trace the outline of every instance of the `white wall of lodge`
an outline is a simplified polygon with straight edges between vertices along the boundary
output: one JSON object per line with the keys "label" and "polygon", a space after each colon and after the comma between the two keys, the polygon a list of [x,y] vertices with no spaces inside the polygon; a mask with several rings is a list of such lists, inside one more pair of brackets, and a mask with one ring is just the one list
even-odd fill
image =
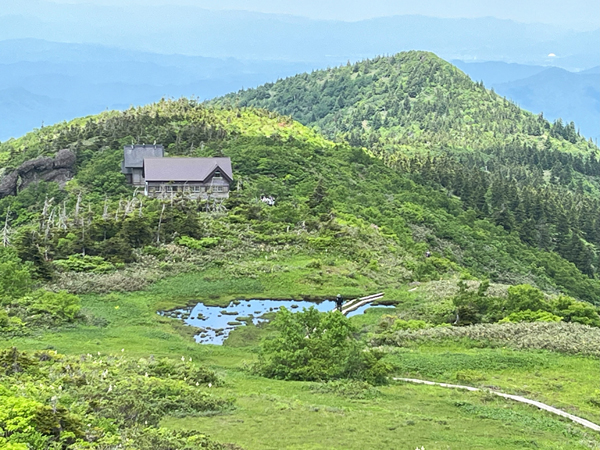
{"label": "white wall of lodge", "polygon": [[168,199],[176,195],[183,195],[189,198],[196,199],[205,199],[209,198],[221,199],[229,197],[229,182],[222,178],[215,177],[203,183],[190,181],[184,182],[145,181],[145,195],[152,198],[157,198]]}

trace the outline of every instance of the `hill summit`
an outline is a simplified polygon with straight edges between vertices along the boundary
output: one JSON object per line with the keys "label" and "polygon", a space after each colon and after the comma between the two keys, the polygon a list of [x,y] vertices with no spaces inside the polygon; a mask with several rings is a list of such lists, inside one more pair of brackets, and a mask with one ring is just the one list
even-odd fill
{"label": "hill summit", "polygon": [[589,152],[594,147],[578,135],[574,125],[554,129],[541,115],[534,115],[523,110],[513,103],[489,90],[480,82],[474,82],[458,68],[429,52],[411,51],[388,57],[380,57],[339,67],[302,74],[252,89],[244,90],[217,100],[221,104],[260,107],[291,116],[303,124],[317,127],[330,139],[345,140],[354,146],[367,147],[378,154],[388,154],[400,150],[482,150],[511,141],[530,142],[544,145],[549,136],[552,140],[550,146],[571,151]]}

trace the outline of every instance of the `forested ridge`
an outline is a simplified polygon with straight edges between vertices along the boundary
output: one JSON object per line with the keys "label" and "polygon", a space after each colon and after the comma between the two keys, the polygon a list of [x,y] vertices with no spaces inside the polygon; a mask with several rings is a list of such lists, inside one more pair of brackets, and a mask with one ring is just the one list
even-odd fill
{"label": "forested ridge", "polygon": [[600,223],[598,219],[600,159],[597,146],[578,134],[575,124],[550,123],[542,116],[529,113],[470,79],[461,71],[432,54],[423,52],[408,52],[307,74],[303,74],[253,89],[238,92],[217,100],[217,104],[262,107],[288,115],[308,126],[313,126],[330,138],[364,148],[385,161],[388,166],[399,169],[418,182],[444,188],[451,195],[459,196],[465,209],[473,209],[479,217],[486,217],[507,230],[518,234],[524,243],[557,252],[591,277],[597,273]]}
{"label": "forested ridge", "polygon": [[366,147],[375,153],[387,158],[398,152],[432,150],[437,151],[484,150],[510,142],[546,145],[566,151],[589,153],[596,148],[579,135],[574,124],[550,123],[541,115],[534,115],[521,109],[517,105],[487,89],[481,82],[475,82],[457,68],[431,53],[412,51],[388,57],[379,57],[344,66],[301,74],[253,89],[243,90],[213,101],[214,103],[242,107],[247,106],[260,107],[291,116],[303,124],[316,127],[327,137],[334,140],[345,140],[353,146]]}

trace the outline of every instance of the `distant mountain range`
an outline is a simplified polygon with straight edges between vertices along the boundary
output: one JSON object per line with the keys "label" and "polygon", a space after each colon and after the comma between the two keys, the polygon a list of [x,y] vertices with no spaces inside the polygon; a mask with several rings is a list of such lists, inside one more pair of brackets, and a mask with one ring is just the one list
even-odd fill
{"label": "distant mountain range", "polygon": [[[288,16],[237,11],[210,11],[190,6],[148,7],[74,5],[32,0],[4,5],[0,11],[0,140],[18,136],[35,127],[101,111],[151,103],[163,97],[195,96],[206,99],[304,72],[412,49],[429,50],[454,63],[472,77],[534,112],[544,111],[547,117],[574,120],[586,136],[600,137],[597,75],[600,62],[599,31],[575,32],[548,25],[519,23],[491,18],[473,19],[442,19],[419,16],[398,16],[353,22],[325,21]],[[597,67],[577,75],[560,72],[548,73],[543,81],[532,79],[529,88],[527,78],[538,75],[551,65],[572,71]],[[575,77],[573,82],[564,81],[567,76]]]}
{"label": "distant mountain range", "polygon": [[458,67],[470,76],[474,81],[483,81],[488,88],[493,88],[497,93],[514,101],[523,108],[535,113],[543,112],[545,117],[551,120],[561,118],[567,122],[574,121],[584,136],[600,140],[600,65],[587,70],[575,73],[554,67],[533,66],[496,62],[474,63],[467,63],[460,61],[451,61]]}
{"label": "distant mountain range", "polygon": [[294,63],[279,61],[259,61],[197,57],[174,55],[165,55],[86,44],[67,44],[28,39],[26,40],[0,41],[0,140],[17,137],[33,128],[82,116],[98,113],[106,109],[125,109],[131,106],[142,105],[156,101],[163,97],[195,96],[201,99],[207,99],[246,87],[251,87],[315,68],[307,63]]}
{"label": "distant mountain range", "polygon": [[[393,54],[407,50],[425,50],[433,52],[445,59],[501,61],[540,65],[551,64],[571,70],[586,69],[600,64],[600,30],[581,32],[543,24],[530,24],[492,18],[464,19],[446,19],[412,15],[385,17],[354,22],[315,20],[299,17],[243,11],[214,11],[192,6],[170,5],[166,6],[108,5],[53,3],[44,1],[22,0],[4,5],[0,13],[0,40],[30,38],[64,42],[91,43],[159,53],[173,53],[222,58],[299,61],[317,62],[320,67],[365,59],[377,55]],[[558,55],[549,59],[551,53]]]}

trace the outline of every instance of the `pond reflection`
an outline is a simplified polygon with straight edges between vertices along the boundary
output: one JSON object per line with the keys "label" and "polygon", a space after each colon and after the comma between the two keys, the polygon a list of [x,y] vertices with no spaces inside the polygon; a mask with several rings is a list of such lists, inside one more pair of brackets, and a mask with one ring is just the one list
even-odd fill
{"label": "pond reflection", "polygon": [[[194,307],[161,313],[168,316],[182,319],[185,324],[199,328],[200,332],[195,338],[198,343],[221,345],[233,329],[251,323],[255,325],[268,320],[265,316],[276,312],[283,306],[292,311],[300,311],[304,308],[314,307],[322,312],[330,311],[335,308],[335,302],[328,300],[317,302],[301,300],[255,300],[237,300],[230,303],[227,307],[217,306],[208,306],[198,302]],[[373,306],[368,304],[348,314],[348,317],[364,313],[365,310]]]}

